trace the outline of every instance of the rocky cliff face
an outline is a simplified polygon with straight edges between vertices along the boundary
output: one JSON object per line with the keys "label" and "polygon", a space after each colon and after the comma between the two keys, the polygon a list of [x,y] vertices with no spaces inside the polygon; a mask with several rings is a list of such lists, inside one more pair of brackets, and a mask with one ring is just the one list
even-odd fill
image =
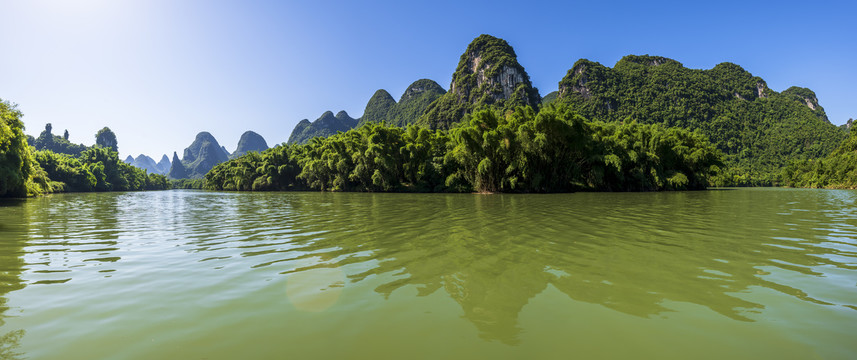
{"label": "rocky cliff face", "polygon": [[231,154],[230,158],[235,158],[245,154],[250,151],[261,152],[269,148],[264,138],[260,135],[252,131],[245,131],[240,138],[236,150]]}
{"label": "rocky cliff face", "polygon": [[521,105],[537,106],[541,98],[534,92],[528,75],[524,69],[517,61],[516,55],[512,47],[504,40],[488,35],[483,35],[473,40],[461,58],[450,86],[450,92],[473,103],[485,98],[486,94],[492,103],[511,99],[519,90],[520,84],[524,87],[519,94]]}
{"label": "rocky cliff face", "polygon": [[419,123],[435,128],[447,128],[478,107],[487,106],[508,110],[520,105],[539,106],[541,98],[537,89],[533,88],[528,75],[524,69],[518,62],[515,52],[506,41],[489,35],[481,35],[471,42],[460,59],[458,67],[454,73],[449,92],[430,105],[425,114],[420,118]]}
{"label": "rocky cliff face", "polygon": [[830,122],[824,110],[820,105],[816,94],[811,90],[807,88],[793,86],[782,92],[782,95],[787,96],[798,102],[803,104],[813,111],[814,114],[821,119],[829,123]]}
{"label": "rocky cliff face", "polygon": [[345,111],[341,111],[335,115],[330,111],[326,111],[317,120],[310,122],[306,119],[300,121],[290,135],[288,142],[290,144],[302,144],[317,136],[326,137],[335,134],[339,131],[347,131],[353,128],[357,125],[357,120],[350,117]]}
{"label": "rocky cliff face", "polygon": [[[193,143],[187,148],[184,151],[183,157],[181,161],[186,171],[187,178],[201,178],[212,168],[216,165],[228,160],[227,154],[214,137],[209,132],[200,132],[196,137]],[[176,164],[173,164],[174,169]]]}
{"label": "rocky cliff face", "polygon": [[184,179],[188,178],[187,171],[178,156],[176,152],[174,152],[171,164],[171,167],[167,176],[172,179]]}

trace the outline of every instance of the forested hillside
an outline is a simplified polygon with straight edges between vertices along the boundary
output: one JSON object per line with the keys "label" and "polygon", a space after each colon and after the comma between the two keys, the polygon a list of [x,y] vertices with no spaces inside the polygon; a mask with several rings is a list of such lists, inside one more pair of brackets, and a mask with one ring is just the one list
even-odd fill
{"label": "forested hillside", "polygon": [[675,60],[654,56],[638,56],[630,55],[623,58],[612,69],[588,60],[579,60],[559,83],[559,93],[556,101],[572,106],[587,117],[607,121],[637,121],[641,123],[655,123],[702,131],[726,156],[727,168],[717,181],[724,185],[767,185],[780,183],[780,170],[790,159],[818,158],[829,154],[846,135],[830,123],[815,94],[809,89],[793,87],[779,93],[769,89],[764,81],[735,64],[722,63],[709,70],[688,69]]}
{"label": "forested hillside", "polygon": [[345,111],[341,111],[335,115],[330,111],[326,111],[316,120],[312,122],[306,119],[300,121],[293,130],[287,142],[290,144],[299,144],[304,143],[315,137],[325,137],[333,135],[340,131],[347,131],[357,126],[358,120],[351,118]]}
{"label": "forested hillside", "polygon": [[305,189],[343,191],[555,192],[586,190],[629,191],[703,189],[709,184],[708,177],[721,165],[719,152],[700,134],[677,128],[633,123],[608,123],[587,120],[568,108],[547,107],[538,112],[529,106],[506,111],[480,110],[448,131],[414,126],[403,128],[374,123],[326,138],[315,138],[305,145],[287,145],[273,148],[260,153],[251,153],[216,166],[205,177],[205,188],[220,190],[294,190]]}
{"label": "forested hillside", "polygon": [[463,119],[465,115],[484,107],[491,107],[507,111],[520,106],[530,106],[537,108],[541,100],[538,90],[532,86],[529,76],[522,65],[517,60],[517,56],[513,49],[505,40],[483,34],[472,41],[461,56],[457,67],[453,75],[449,91],[431,104],[420,118],[417,124],[434,129],[447,129]]}

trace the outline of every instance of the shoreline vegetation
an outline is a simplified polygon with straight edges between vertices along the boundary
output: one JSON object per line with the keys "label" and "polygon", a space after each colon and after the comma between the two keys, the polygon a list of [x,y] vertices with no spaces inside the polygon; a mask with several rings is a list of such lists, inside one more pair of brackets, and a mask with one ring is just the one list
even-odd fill
{"label": "shoreline vegetation", "polygon": [[317,137],[303,145],[282,145],[260,153],[254,152],[217,165],[205,177],[203,189],[248,191],[293,190],[405,192],[465,192],[488,193],[509,192],[642,191],[706,189],[710,178],[722,165],[720,153],[701,133],[658,125],[589,121],[567,107],[548,106],[537,112],[527,105],[502,114],[496,110],[480,109],[450,130],[432,130],[414,125],[404,128],[372,123],[325,138]]}
{"label": "shoreline vegetation", "polygon": [[48,150],[38,150],[29,145],[23,130],[22,114],[15,105],[0,99],[0,197],[29,197],[47,193],[68,192],[159,190],[169,189],[169,183],[166,177],[156,174],[149,174],[144,170],[122,162],[118,157],[116,137],[109,128],[102,129],[96,135],[96,144],[91,147],[79,146],[73,147],[78,156],[59,153]]}

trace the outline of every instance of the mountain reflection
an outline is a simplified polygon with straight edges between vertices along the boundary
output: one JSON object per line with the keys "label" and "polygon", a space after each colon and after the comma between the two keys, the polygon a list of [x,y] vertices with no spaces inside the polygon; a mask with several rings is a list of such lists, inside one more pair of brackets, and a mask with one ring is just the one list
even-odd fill
{"label": "mountain reflection", "polygon": [[[63,287],[93,281],[122,278],[166,276],[165,284],[203,282],[217,290],[229,286],[238,295],[246,278],[268,281],[278,273],[296,276],[291,289],[312,285],[313,269],[336,268],[338,292],[343,274],[347,283],[369,284],[381,299],[416,292],[416,296],[443,295],[455,301],[483,339],[510,344],[519,344],[522,331],[518,317],[528,303],[546,290],[564,293],[569,300],[594,304],[633,316],[647,319],[677,311],[676,303],[698,304],[735,321],[754,321],[767,306],[765,293],[776,292],[804,302],[856,311],[854,281],[857,271],[857,193],[850,191],[770,190],[743,190],[676,193],[600,193],[525,195],[306,193],[220,193],[179,191],[102,194],[66,194],[9,203],[0,210],[0,354],[16,346],[22,334],[3,325],[9,293],[30,285]],[[176,271],[164,275],[156,271],[140,272],[174,267]]]}
{"label": "mountain reflection", "polygon": [[[518,315],[529,300],[551,285],[574,300],[597,304],[634,316],[649,317],[671,311],[666,301],[696,303],[734,320],[753,321],[752,314],[766,307],[741,295],[752,287],[764,287],[811,303],[854,307],[852,303],[835,303],[813,297],[805,289],[769,274],[786,271],[801,276],[823,277],[827,266],[855,271],[854,228],[853,199],[838,199],[838,204],[820,202],[825,208],[801,208],[801,196],[817,196],[811,192],[785,192],[779,196],[796,196],[795,202],[765,202],[776,197],[751,191],[650,194],[492,195],[322,194],[307,196],[288,204],[297,232],[311,235],[297,235],[288,253],[298,255],[286,260],[321,256],[330,261],[310,267],[335,267],[372,261],[377,266],[347,276],[354,283],[371,276],[389,273],[397,278],[374,289],[387,298],[397,289],[413,285],[422,297],[442,289],[463,308],[464,316],[476,326],[483,338],[515,345],[519,339]],[[288,272],[300,272],[311,268],[300,268]]]}

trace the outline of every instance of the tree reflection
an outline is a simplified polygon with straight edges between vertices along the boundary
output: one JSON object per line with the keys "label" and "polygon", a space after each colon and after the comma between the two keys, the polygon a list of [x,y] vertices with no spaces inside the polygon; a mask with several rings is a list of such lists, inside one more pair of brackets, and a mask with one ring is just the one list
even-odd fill
{"label": "tree reflection", "polygon": [[[327,262],[289,272],[362,263],[378,264],[372,268],[347,276],[354,283],[373,275],[391,274],[396,278],[374,289],[385,297],[406,286],[414,286],[422,297],[442,289],[461,306],[465,318],[475,325],[483,338],[515,345],[519,339],[518,314],[531,299],[551,285],[572,299],[601,305],[632,316],[649,317],[671,311],[667,302],[686,302],[700,305],[737,321],[753,321],[752,314],[766,307],[743,296],[751,287],[764,287],[811,303],[832,305],[789,283],[768,275],[771,271],[818,277],[824,276],[823,267],[855,270],[855,266],[835,260],[836,256],[854,259],[856,253],[827,246],[831,218],[817,208],[800,208],[801,203],[783,201],[783,197],[808,195],[797,191],[771,196],[750,191],[649,194],[493,195],[323,194],[318,198],[290,204],[298,216],[324,221],[296,221],[292,224],[308,235],[298,236],[289,254],[300,254],[287,260],[322,256]],[[312,200],[327,202],[329,206],[320,206]]]}
{"label": "tree reflection", "polygon": [[28,228],[25,213],[26,201],[16,200],[0,200],[0,251],[0,360],[17,359],[21,355],[16,352],[25,330],[10,330],[4,328],[6,315],[9,309],[7,293],[26,287],[20,276],[24,268],[23,251],[27,236]]}

